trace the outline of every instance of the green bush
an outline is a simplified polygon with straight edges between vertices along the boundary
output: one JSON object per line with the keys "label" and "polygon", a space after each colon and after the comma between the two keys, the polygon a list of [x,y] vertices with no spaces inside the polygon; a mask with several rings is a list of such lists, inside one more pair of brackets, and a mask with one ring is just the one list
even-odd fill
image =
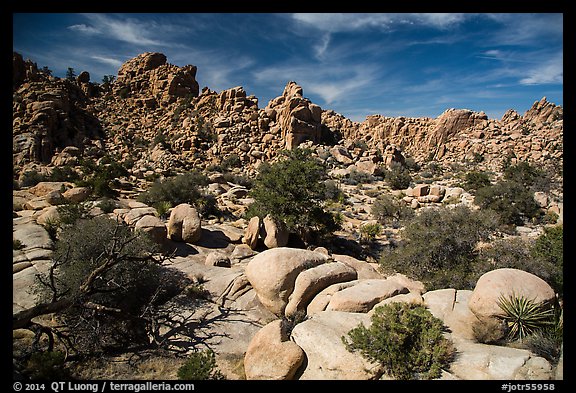
{"label": "green bush", "polygon": [[371,174],[366,172],[353,169],[349,172],[348,176],[341,180],[343,183],[348,185],[371,184],[377,179]]}
{"label": "green bush", "polygon": [[333,180],[325,180],[325,196],[326,200],[329,200],[338,203],[344,203],[346,199],[346,195],[341,189],[337,182]]}
{"label": "green bush", "polygon": [[65,358],[64,353],[57,351],[49,352],[34,352],[31,356],[27,364],[26,373],[28,373],[31,380],[63,380],[70,379],[70,374],[67,369],[64,368]]}
{"label": "green bush", "polygon": [[324,208],[326,200],[326,186],[323,180],[326,178],[326,168],[311,156],[311,151],[298,148],[284,153],[284,157],[273,164],[263,164],[250,192],[250,196],[254,198],[254,202],[249,207],[247,213],[248,218],[255,216],[264,217],[268,214],[285,223],[290,231],[297,234],[305,241],[310,242],[330,233],[338,228],[334,216]]}
{"label": "green bush", "polygon": [[226,157],[221,160],[221,165],[224,170],[228,170],[232,168],[239,168],[243,165],[240,158],[237,154],[233,153],[226,156]]}
{"label": "green bush", "polygon": [[414,210],[406,205],[400,200],[389,194],[380,194],[375,200],[371,209],[371,216],[381,224],[386,225],[391,223],[396,224],[414,216]]}
{"label": "green bush", "polygon": [[405,229],[402,234],[402,242],[396,247],[387,252],[383,253],[380,259],[380,266],[383,271],[389,273],[399,272],[423,282],[429,290],[444,288],[473,289],[479,276],[475,268],[478,255],[476,247],[479,241],[486,240],[496,227],[497,218],[493,213],[479,210],[472,210],[464,206],[458,206],[452,209],[444,207],[423,210],[406,224]]}
{"label": "green bush", "polygon": [[549,275],[548,281],[558,294],[563,294],[563,225],[559,225],[552,227],[544,227],[544,233],[540,236],[539,236],[531,250],[531,255],[539,261],[540,261],[543,266],[549,267],[552,271]]}
{"label": "green bush", "polygon": [[409,187],[412,180],[409,170],[404,167],[400,164],[395,164],[391,168],[385,172],[385,179],[389,185],[393,189],[405,189]]}
{"label": "green bush", "polygon": [[498,318],[488,318],[480,320],[476,319],[472,325],[473,338],[479,343],[494,345],[499,345],[503,344],[506,335],[508,331],[508,327],[504,321]]}
{"label": "green bush", "polygon": [[176,206],[183,203],[187,203],[199,208],[204,197],[199,188],[205,186],[210,182],[207,176],[197,171],[191,171],[186,173],[154,182],[150,188],[138,196],[137,200],[159,209],[163,203],[168,203],[172,206]]}
{"label": "green bush", "polygon": [[529,188],[545,176],[544,172],[540,169],[527,162],[522,161],[508,167],[504,170],[504,179],[522,184],[525,187]]}
{"label": "green bush", "polygon": [[473,171],[466,174],[465,179],[464,187],[468,190],[477,190],[483,187],[489,186],[491,184],[489,175],[484,172]]}
{"label": "green bush", "polygon": [[357,351],[368,360],[382,364],[389,375],[399,380],[432,379],[440,377],[442,369],[447,367],[453,358],[454,350],[452,342],[444,337],[443,333],[445,329],[441,320],[433,316],[424,306],[407,303],[396,302],[376,308],[371,318],[371,324],[369,328],[361,325],[349,331],[347,337],[343,336],[342,340],[349,351]]}
{"label": "green bush", "polygon": [[189,358],[178,370],[177,375],[179,380],[221,380],[225,379],[224,375],[219,371],[216,364],[215,355],[212,350],[208,349],[208,350],[193,353]]}
{"label": "green bush", "polygon": [[22,187],[30,187],[34,186],[40,182],[47,181],[48,177],[42,174],[35,170],[30,170],[23,173],[20,183],[21,188]]}
{"label": "green bush", "polygon": [[74,182],[80,179],[80,175],[76,172],[69,166],[63,166],[61,167],[54,167],[49,177],[50,181]]}
{"label": "green bush", "polygon": [[79,186],[86,186],[92,188],[92,194],[97,197],[114,197],[118,196],[118,192],[112,188],[119,177],[128,175],[127,169],[120,163],[116,161],[111,157],[103,157],[101,161],[97,164],[91,160],[82,160],[82,166],[83,178],[75,182]]}
{"label": "green bush", "polygon": [[420,170],[421,167],[420,166],[413,157],[406,157],[405,160],[405,164],[404,164],[407,169],[412,172],[416,172]]}
{"label": "green bush", "polygon": [[[536,240],[530,240],[519,238],[507,238],[494,240],[484,247],[481,248],[479,252],[478,274],[482,274],[491,270],[503,268],[512,268],[522,270],[536,275],[544,280],[554,288],[556,292],[562,293],[562,279],[563,275],[561,258],[559,263],[555,258],[548,258],[552,255],[558,255],[554,252],[548,253],[548,251],[540,252],[535,250],[539,247],[538,244],[548,244],[547,240],[548,236],[546,232]],[[558,243],[554,243],[556,252],[562,255],[562,241],[561,237]],[[544,250],[549,249],[545,245]]]}
{"label": "green bush", "polygon": [[[142,310],[151,300],[163,280],[161,269],[150,257],[157,251],[157,246],[144,234],[132,231],[127,225],[104,216],[99,216],[92,219],[80,219],[70,226],[63,228],[56,243],[53,258],[55,268],[53,276],[37,277],[46,296],[65,298],[71,300],[71,306],[60,313],[59,317],[68,326],[73,326],[69,333],[74,337],[75,344],[80,351],[95,352],[120,345],[147,342],[146,324],[142,317]],[[112,311],[97,312],[86,304],[96,304]],[[156,294],[157,300],[161,296]]]}
{"label": "green bush", "polygon": [[541,211],[534,199],[533,194],[522,184],[518,182],[505,180],[490,186],[484,187],[477,190],[474,203],[482,209],[488,209],[496,212],[500,217],[502,225],[522,225],[530,219],[535,218],[541,215]]}
{"label": "green bush", "polygon": [[382,230],[382,226],[378,223],[369,223],[371,224],[366,224],[361,227],[360,231],[361,237],[361,241],[373,241],[377,236],[381,234]]}

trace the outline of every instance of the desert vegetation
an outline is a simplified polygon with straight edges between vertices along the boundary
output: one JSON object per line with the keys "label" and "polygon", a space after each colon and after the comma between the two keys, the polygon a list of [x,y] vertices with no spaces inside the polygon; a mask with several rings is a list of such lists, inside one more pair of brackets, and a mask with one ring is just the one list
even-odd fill
{"label": "desert vegetation", "polygon": [[[310,102],[295,82],[289,82],[281,95],[263,107],[241,87],[199,93],[192,69],[167,64],[164,54],[148,53],[127,61],[118,77],[109,75],[98,85],[70,76],[65,82],[41,72],[35,82],[14,90],[15,128],[13,195],[13,316],[15,377],[26,379],[107,378],[145,377],[188,380],[251,379],[432,379],[484,375],[495,380],[501,376],[481,365],[460,363],[473,347],[495,363],[503,361],[489,346],[497,345],[507,357],[523,355],[522,366],[506,375],[506,379],[549,379],[561,370],[563,351],[563,237],[562,108],[541,99],[527,114],[495,120],[468,110],[448,110],[436,119],[404,119],[400,122],[379,115],[359,124]],[[38,135],[61,135],[39,147],[27,133],[40,128]],[[482,282],[490,273],[507,283],[495,289]],[[53,110],[53,123],[31,124]],[[67,113],[54,106],[59,101],[70,103]],[[44,93],[59,100],[41,101]],[[176,81],[168,87],[158,81]]]}

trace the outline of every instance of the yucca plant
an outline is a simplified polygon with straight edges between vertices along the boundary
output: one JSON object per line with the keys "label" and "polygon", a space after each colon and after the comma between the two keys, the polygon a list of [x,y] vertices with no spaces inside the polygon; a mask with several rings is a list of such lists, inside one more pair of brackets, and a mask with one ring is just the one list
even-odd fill
{"label": "yucca plant", "polygon": [[519,296],[512,295],[506,298],[502,294],[498,300],[498,305],[505,313],[504,319],[509,329],[508,338],[512,340],[520,339],[521,342],[527,336],[553,323],[554,313],[553,309],[537,303],[533,300],[529,299],[523,295]]}

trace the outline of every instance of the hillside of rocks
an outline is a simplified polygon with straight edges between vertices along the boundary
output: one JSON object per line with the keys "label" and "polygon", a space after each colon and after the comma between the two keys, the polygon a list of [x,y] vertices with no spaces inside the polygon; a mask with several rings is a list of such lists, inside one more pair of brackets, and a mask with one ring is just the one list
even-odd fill
{"label": "hillside of rocks", "polygon": [[329,109],[323,109],[306,98],[302,88],[295,82],[289,82],[279,96],[266,103],[260,103],[240,86],[217,92],[206,87],[199,89],[195,66],[178,67],[170,64],[162,53],[144,53],[124,63],[111,86],[92,83],[88,72],[82,72],[74,82],[45,75],[30,61],[25,62],[16,52],[13,58],[13,140],[14,175],[16,179],[24,172],[40,165],[40,171],[51,165],[62,165],[74,155],[99,157],[107,153],[122,161],[130,161],[132,174],[140,179],[147,173],[164,173],[206,167],[220,162],[231,155],[237,155],[246,171],[253,174],[259,163],[274,158],[281,149],[291,149],[306,141],[324,149],[339,148],[328,161],[337,164],[343,155],[345,164],[358,163],[367,168],[386,160],[385,154],[393,147],[418,161],[466,162],[479,161],[482,167],[495,171],[506,157],[543,165],[552,162],[561,167],[563,163],[563,108],[541,98],[523,115],[510,108],[501,119],[490,119],[484,114],[465,109],[448,109],[436,118],[386,117],[382,115],[370,115],[362,122],[354,122]]}
{"label": "hillside of rocks", "polygon": [[[185,275],[190,287],[162,304],[168,323],[157,330],[165,349],[119,354],[69,366],[78,379],[174,379],[185,355],[202,348],[214,349],[219,367],[228,379],[273,380],[386,379],[385,369],[346,349],[340,338],[359,323],[368,325],[376,307],[400,301],[424,305],[449,328],[446,334],[454,343],[458,355],[439,379],[555,380],[563,378],[563,360],[556,364],[524,348],[478,343],[471,328],[503,314],[496,304],[500,295],[522,294],[543,304],[553,302],[558,294],[540,277],[518,269],[495,269],[481,276],[473,289],[451,288],[428,290],[423,283],[401,274],[382,274],[376,261],[380,250],[401,239],[401,228],[390,225],[367,246],[360,241],[361,228],[374,220],[370,211],[378,195],[391,194],[415,211],[447,205],[474,207],[474,195],[461,186],[467,171],[486,171],[499,179],[504,161],[529,162],[549,171],[552,180],[548,191],[533,194],[542,212],[553,214],[555,224],[563,223],[563,108],[541,98],[523,115],[511,109],[500,119],[489,119],[485,114],[463,109],[448,109],[436,118],[368,116],[363,122],[355,122],[306,98],[302,87],[292,80],[277,97],[264,104],[240,86],[217,92],[198,84],[195,65],[175,66],[162,53],[144,53],[122,64],[113,83],[94,83],[86,70],[74,80],[55,78],[14,52],[13,63],[13,239],[19,246],[13,250],[13,315],[20,315],[41,302],[34,290],[36,274],[50,272],[55,242],[48,229],[59,219],[59,207],[81,203],[90,217],[107,216],[146,233],[172,256],[162,266]],[[310,148],[314,156],[326,164],[330,180],[336,181],[347,198],[335,207],[342,215],[342,228],[335,234],[341,243],[304,248],[288,242],[289,234],[269,216],[247,220],[243,214],[252,202],[249,186],[240,179],[254,179],[261,163],[274,161],[283,149]],[[204,216],[192,205],[180,204],[162,212],[136,199],[155,181],[194,169],[208,175],[209,183],[202,191],[212,194],[223,217]],[[92,198],[90,188],[67,181],[48,180],[56,168],[81,172],[87,160],[105,164],[111,159],[128,169],[114,184],[119,196],[107,201]],[[392,190],[383,177],[383,171],[397,165],[412,166],[412,183],[403,190]],[[527,224],[501,236],[533,239],[543,233],[545,224]],[[35,335],[19,328],[14,333],[14,353],[25,350]],[[202,298],[190,298],[190,289],[202,287]],[[32,174],[44,178],[32,185],[27,184]],[[302,320],[287,329],[286,321]],[[41,322],[55,323],[48,314]],[[14,355],[15,369],[21,369]]]}

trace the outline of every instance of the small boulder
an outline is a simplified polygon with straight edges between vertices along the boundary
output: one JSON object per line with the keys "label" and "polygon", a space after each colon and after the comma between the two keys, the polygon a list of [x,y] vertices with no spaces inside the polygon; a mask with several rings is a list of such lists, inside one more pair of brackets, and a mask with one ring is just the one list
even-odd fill
{"label": "small boulder", "polygon": [[259,238],[260,224],[260,218],[257,216],[253,216],[250,220],[246,229],[244,233],[243,243],[247,244],[254,251],[257,247]]}
{"label": "small boulder", "polygon": [[158,244],[162,245],[166,242],[167,238],[167,229],[165,223],[159,218],[153,215],[144,215],[137,221],[134,228],[148,234],[153,241]]}
{"label": "small boulder", "polygon": [[282,320],[279,319],[269,323],[257,332],[252,339],[246,351],[244,358],[244,369],[247,380],[288,380],[292,379],[299,367],[304,363],[305,357],[304,351],[295,343],[291,341]]}
{"label": "small boulder", "polygon": [[188,243],[196,243],[200,238],[202,233],[201,220],[198,212],[195,208],[188,204],[184,203],[173,208],[170,215],[167,228],[168,230],[168,237],[175,241],[182,241]]}
{"label": "small boulder", "polygon": [[223,253],[218,251],[215,251],[208,254],[205,261],[205,265],[209,266],[224,267],[231,267],[231,263],[230,259],[227,255]]}
{"label": "small boulder", "polygon": [[263,219],[262,225],[263,224],[260,230],[260,236],[264,239],[264,243],[267,248],[283,247],[287,245],[289,237],[289,232],[286,226],[282,221],[275,219],[272,216],[268,215]]}

